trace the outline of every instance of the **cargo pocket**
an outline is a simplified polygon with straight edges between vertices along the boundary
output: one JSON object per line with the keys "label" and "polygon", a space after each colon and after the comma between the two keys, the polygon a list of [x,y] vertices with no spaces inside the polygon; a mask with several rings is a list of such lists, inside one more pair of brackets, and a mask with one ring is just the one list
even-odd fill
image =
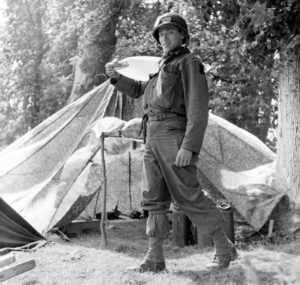
{"label": "cargo pocket", "polygon": [[183,167],[178,167],[174,165],[172,165],[173,171],[176,173],[177,177],[181,183],[188,187],[189,187],[192,189],[198,188],[199,187],[199,183],[197,177],[197,167],[194,165],[190,165]]}
{"label": "cargo pocket", "polygon": [[165,130],[168,137],[172,137],[174,142],[176,142],[177,151],[178,150],[180,149],[185,135],[186,125],[186,121],[181,121],[177,120],[175,121],[170,120],[165,122]]}
{"label": "cargo pocket", "polygon": [[175,92],[175,86],[179,78],[178,74],[176,73],[161,71],[158,76],[156,87],[156,94],[155,98],[153,98],[154,102],[153,102],[156,106],[168,109],[172,107],[173,105],[174,98]]}

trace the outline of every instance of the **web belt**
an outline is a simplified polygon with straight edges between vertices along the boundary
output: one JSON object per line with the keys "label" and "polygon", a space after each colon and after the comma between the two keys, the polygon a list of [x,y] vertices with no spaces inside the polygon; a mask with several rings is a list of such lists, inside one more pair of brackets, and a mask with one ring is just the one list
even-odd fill
{"label": "web belt", "polygon": [[155,113],[157,114],[153,114],[147,115],[149,114],[144,114],[142,121],[141,128],[138,135],[140,136],[143,132],[143,141],[145,144],[147,132],[147,122],[154,121],[162,121],[166,119],[176,118],[181,117],[185,117],[185,116],[174,113]]}

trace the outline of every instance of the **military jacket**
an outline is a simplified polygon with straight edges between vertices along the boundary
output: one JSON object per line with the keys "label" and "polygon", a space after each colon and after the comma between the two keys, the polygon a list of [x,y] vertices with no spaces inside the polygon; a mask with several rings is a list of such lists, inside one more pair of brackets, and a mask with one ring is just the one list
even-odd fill
{"label": "military jacket", "polygon": [[181,147],[198,154],[201,148],[208,119],[208,90],[207,83],[202,64],[196,56],[189,52],[182,52],[182,50],[176,50],[172,56],[171,61],[167,58],[162,60],[158,73],[151,75],[149,81],[139,81],[131,79],[125,76],[121,75],[117,81],[111,80],[115,87],[130,97],[137,98],[144,95],[143,102],[145,113],[174,113],[186,117],[185,132],[184,138]]}

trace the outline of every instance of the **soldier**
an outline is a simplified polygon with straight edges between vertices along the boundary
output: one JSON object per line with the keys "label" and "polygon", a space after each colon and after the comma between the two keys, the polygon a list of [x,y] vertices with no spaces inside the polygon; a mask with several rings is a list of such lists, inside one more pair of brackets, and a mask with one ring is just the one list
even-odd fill
{"label": "soldier", "polygon": [[223,220],[221,214],[212,200],[205,196],[197,179],[197,170],[196,165],[207,125],[208,119],[208,88],[203,66],[197,57],[191,53],[187,47],[189,42],[189,36],[187,24],[183,17],[176,13],[169,12],[158,17],[154,25],[153,36],[164,52],[159,64],[159,69],[158,73],[151,75],[148,81],[138,81],[125,77],[116,71],[117,62],[107,63],[106,72],[115,87],[130,97],[137,98],[143,95],[145,146],[145,150],[143,158],[143,174],[142,207],[150,213],[147,219],[146,233],[149,238],[149,248],[143,262],[139,267],[139,272],[158,272],[165,269],[165,261],[163,253],[163,242],[169,234],[169,225],[167,213],[171,202],[189,217],[189,218],[202,232],[211,236],[215,247],[215,257],[212,263],[206,266],[210,269],[218,269],[227,268],[231,262],[237,258],[237,251],[225,234],[222,227]]}

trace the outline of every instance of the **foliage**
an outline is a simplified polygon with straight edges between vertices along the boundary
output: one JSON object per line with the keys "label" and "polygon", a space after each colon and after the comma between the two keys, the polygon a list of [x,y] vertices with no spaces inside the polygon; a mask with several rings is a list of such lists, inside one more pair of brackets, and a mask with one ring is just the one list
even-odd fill
{"label": "foliage", "polygon": [[[296,0],[263,0],[259,1],[253,0],[243,0],[238,1],[239,7],[239,12],[237,15],[237,23],[242,45],[249,59],[262,70],[262,74],[258,74],[265,84],[265,78],[270,78],[275,83],[273,87],[277,88],[276,78],[277,80],[283,67],[282,63],[285,61],[287,53],[294,53],[300,56],[300,23],[298,19],[300,18],[300,2]],[[271,120],[277,120],[277,104],[269,104],[272,108],[270,115]],[[270,77],[264,77],[268,69],[270,70]],[[264,94],[264,98],[271,97]],[[272,100],[267,102],[272,103]]]}
{"label": "foliage", "polygon": [[193,40],[201,46],[196,48],[207,67],[207,73],[210,84],[211,95],[210,106],[213,112],[254,134],[267,143],[267,137],[270,130],[276,128],[277,111],[276,107],[277,89],[276,77],[273,71],[273,61],[272,57],[266,57],[263,63],[257,63],[249,55],[247,51],[248,46],[242,40],[238,30],[235,24],[239,15],[240,9],[235,1],[223,1],[225,2],[207,0],[200,3],[193,1],[197,8],[198,19],[202,19],[200,27],[195,27]]}
{"label": "foliage", "polygon": [[105,69],[105,65],[107,61],[111,57],[115,50],[117,40],[115,34],[116,26],[118,22],[121,12],[129,6],[129,0],[119,0],[109,1],[105,0],[99,1],[95,0],[89,1],[80,1],[80,7],[84,10],[84,14],[82,20],[84,24],[83,26],[83,30],[79,39],[77,55],[77,60],[72,92],[68,100],[69,103],[75,100],[106,80]]}
{"label": "foliage", "polygon": [[248,49],[252,51],[252,55],[258,62],[261,55],[264,59],[265,54],[280,52],[286,52],[290,49],[294,50],[300,47],[300,24],[299,20],[300,12],[300,2],[296,0],[264,0],[260,1],[248,0],[246,1],[240,1],[241,11],[239,19],[239,27],[242,35],[248,42],[252,42]]}
{"label": "foliage", "polygon": [[160,2],[158,1],[155,3],[135,0],[131,2],[131,6],[129,10],[122,14],[119,20],[119,24],[117,27],[116,34],[118,41],[116,48],[115,56],[119,58],[123,58],[131,56],[143,55],[152,56],[159,56],[159,51],[155,47],[155,42],[151,34],[151,30],[154,22],[159,12]]}
{"label": "foliage", "polygon": [[44,52],[46,39],[43,29],[43,18],[46,8],[46,3],[42,0],[36,0],[29,3],[17,0],[7,2],[8,10],[8,20],[4,35],[2,35],[2,45],[1,56],[3,60],[3,65],[9,68],[1,71],[5,73],[6,80],[1,83],[1,88],[4,92],[6,98],[1,107],[3,113],[7,114],[8,124],[5,126],[8,132],[7,138],[5,133],[1,133],[1,141],[8,143],[14,139],[14,133],[18,132],[22,133],[26,132],[28,127],[34,126],[39,119],[39,113],[41,108],[40,103],[41,73],[39,69]]}
{"label": "foliage", "polygon": [[72,58],[76,55],[78,33],[77,16],[76,9],[71,9],[73,1],[68,0],[62,1],[45,1],[40,0],[30,1],[15,0],[7,2],[7,15],[8,21],[2,31],[1,43],[2,48],[0,52],[1,60],[1,72],[6,80],[0,83],[2,104],[0,108],[0,112],[3,117],[1,129],[0,145],[6,145],[14,140],[63,107],[71,90],[73,75]]}
{"label": "foliage", "polygon": [[55,0],[49,2],[47,12],[46,33],[48,37],[48,49],[43,59],[42,68],[44,83],[43,89],[44,105],[44,118],[46,118],[57,111],[64,106],[71,91],[74,74],[74,63],[78,47],[78,40],[82,32],[83,21],[81,19],[83,13],[80,8],[77,1],[64,0],[64,1]]}
{"label": "foliage", "polygon": [[[183,14],[187,20],[191,36],[190,48],[200,57],[205,65],[211,93],[210,107],[213,112],[244,128],[266,141],[269,131],[276,127],[277,111],[277,84],[273,53],[278,51],[284,41],[291,48],[297,47],[299,24],[293,25],[299,12],[299,4],[295,0],[283,1],[222,1],[212,0],[148,1],[132,0],[130,8],[120,15],[115,35],[118,39],[114,56],[121,58],[137,55],[145,55],[160,56],[161,52],[151,34],[154,21],[158,15],[171,10]],[[1,125],[1,144],[7,144],[64,106],[72,90],[75,69],[74,64],[86,46],[97,40],[101,15],[101,10],[95,1],[81,0],[73,1],[69,0],[59,1],[36,0],[32,1],[13,0],[8,2],[8,21],[1,35],[0,66],[0,73],[5,80],[0,83],[1,97],[0,113],[2,118]],[[110,5],[118,5],[118,0]]]}

